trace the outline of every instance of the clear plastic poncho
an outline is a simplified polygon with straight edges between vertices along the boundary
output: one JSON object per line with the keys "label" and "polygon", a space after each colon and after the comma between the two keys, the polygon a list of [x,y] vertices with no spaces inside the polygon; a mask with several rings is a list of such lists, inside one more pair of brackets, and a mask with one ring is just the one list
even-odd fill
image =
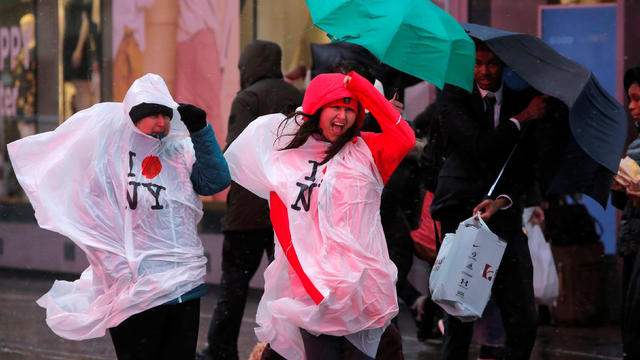
{"label": "clear plastic poncho", "polygon": [[[304,349],[299,328],[303,328],[313,334],[344,336],[360,350],[374,357],[383,331],[398,311],[395,283],[398,271],[389,258],[379,213],[381,192],[384,184],[368,147],[361,138],[347,144],[326,164],[320,165],[329,143],[310,138],[298,149],[281,150],[291,139],[288,135],[276,140],[276,132],[285,115],[273,114],[255,119],[228,148],[225,155],[233,180],[262,198],[270,199],[270,192],[275,192],[286,208],[292,246],[276,245],[275,259],[264,272],[265,290],[258,308],[256,320],[259,326],[256,330],[257,338],[265,342],[287,359],[304,359]],[[295,253],[303,271],[319,294],[316,302],[286,257]],[[293,134],[299,125],[290,120],[283,134]],[[271,199],[272,219],[274,203]],[[278,232],[276,219],[274,226]]]}
{"label": "clear plastic poncho", "polygon": [[[50,291],[36,302],[47,310],[47,323],[56,334],[67,339],[79,340],[103,336],[107,328],[116,326],[130,316],[174,299],[204,282],[206,260],[196,226],[202,215],[202,204],[189,179],[195,155],[188,131],[180,119],[176,106],[161,76],[148,74],[134,82],[122,103],[101,103],[75,114],[53,131],[24,138],[8,145],[9,154],[17,177],[33,206],[38,223],[43,228],[57,232],[70,238],[86,255],[90,265],[75,282],[56,281]],[[128,114],[130,108],[142,102],[162,104],[174,109],[169,136],[161,140],[145,135],[135,127]]]}

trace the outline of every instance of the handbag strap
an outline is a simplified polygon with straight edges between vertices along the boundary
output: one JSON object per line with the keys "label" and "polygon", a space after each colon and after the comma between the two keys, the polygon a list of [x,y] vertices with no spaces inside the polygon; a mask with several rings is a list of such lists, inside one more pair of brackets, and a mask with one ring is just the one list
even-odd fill
{"label": "handbag strap", "polygon": [[481,216],[481,212],[478,211],[474,216],[475,220],[476,220],[480,223],[481,227],[482,227],[490,231],[491,231],[488,226],[482,218]]}
{"label": "handbag strap", "polygon": [[513,155],[518,145],[518,143],[516,143],[510,153],[500,171],[497,177],[486,196],[491,197],[495,188],[501,177],[504,172],[505,169]]}
{"label": "handbag strap", "polygon": [[433,224],[434,228],[435,241],[436,249],[436,255],[439,251],[443,240],[441,237],[441,235],[442,235],[440,231],[438,231],[438,225],[436,220],[432,219]]}
{"label": "handbag strap", "polygon": [[[505,169],[516,150],[518,146],[520,141],[518,141],[514,146],[511,151],[500,171],[496,179],[487,194],[487,197],[491,197],[500,179],[503,174]],[[520,140],[522,139],[528,127],[527,124],[525,124],[520,135]]]}

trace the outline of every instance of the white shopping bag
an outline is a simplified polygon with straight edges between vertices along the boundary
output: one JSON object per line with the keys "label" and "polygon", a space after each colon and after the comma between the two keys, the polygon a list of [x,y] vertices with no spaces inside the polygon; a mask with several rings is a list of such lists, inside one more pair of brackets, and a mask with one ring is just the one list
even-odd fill
{"label": "white shopping bag", "polygon": [[449,314],[454,316],[463,321],[471,321],[481,317],[491,293],[491,288],[506,246],[506,242],[502,240],[489,229],[482,219],[474,216],[461,222],[455,234],[446,234],[432,270],[430,277],[430,289],[432,296],[432,300],[445,310]]}
{"label": "white shopping bag", "polygon": [[529,239],[528,243],[533,266],[533,276],[534,294],[535,298],[539,303],[552,306],[559,295],[559,281],[550,245],[546,241],[539,225],[530,223],[528,220],[531,216],[532,208],[526,208],[523,214],[523,218]]}

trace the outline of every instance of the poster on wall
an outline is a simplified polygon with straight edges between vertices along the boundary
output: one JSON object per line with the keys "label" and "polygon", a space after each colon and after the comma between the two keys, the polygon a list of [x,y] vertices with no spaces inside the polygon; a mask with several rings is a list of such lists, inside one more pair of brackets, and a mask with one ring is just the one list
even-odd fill
{"label": "poster on wall", "polygon": [[[226,125],[227,119],[222,116],[222,100],[223,90],[221,86],[225,70],[229,68],[233,69],[237,67],[237,59],[230,56],[229,48],[232,42],[231,33],[232,27],[239,22],[239,5],[237,1],[183,1],[179,1],[179,10],[175,67],[175,77],[176,81],[174,90],[176,101],[191,103],[204,109],[207,113],[208,121],[212,126],[216,134],[226,134]],[[223,144],[224,138],[218,138],[219,143]]]}
{"label": "poster on wall", "polygon": [[112,5],[112,32],[113,72],[113,101],[122,101],[128,89],[135,80],[143,75],[143,53],[146,47],[146,41],[145,11],[153,5],[154,0],[113,0]]}
{"label": "poster on wall", "polygon": [[10,162],[6,150],[6,144],[15,140],[34,134],[37,130],[37,119],[35,115],[36,93],[36,56],[35,19],[34,15],[35,1],[3,0],[0,4],[0,198],[15,197],[21,196],[21,192],[10,166]]}
{"label": "poster on wall", "polygon": [[612,96],[616,97],[617,10],[616,4],[599,4],[597,5],[541,6],[540,15],[540,36],[544,41],[561,54],[591,69],[600,83]]}
{"label": "poster on wall", "polygon": [[[239,77],[237,72],[239,11],[239,0],[177,0],[169,6],[160,6],[155,0],[113,0],[112,5],[113,12],[112,47],[114,56],[113,67],[113,101],[122,101],[128,89],[134,80],[148,72],[156,72],[164,77],[172,93],[177,101],[193,104],[204,109],[207,113],[207,121],[211,123],[219,142],[223,145],[226,132],[226,117],[233,96],[238,89]],[[159,27],[147,18],[150,14],[175,27],[170,29],[166,26]],[[229,92],[227,79],[230,74],[233,78],[233,89]],[[163,57],[163,61],[152,63],[144,60]],[[162,41],[161,47],[156,43]]]}

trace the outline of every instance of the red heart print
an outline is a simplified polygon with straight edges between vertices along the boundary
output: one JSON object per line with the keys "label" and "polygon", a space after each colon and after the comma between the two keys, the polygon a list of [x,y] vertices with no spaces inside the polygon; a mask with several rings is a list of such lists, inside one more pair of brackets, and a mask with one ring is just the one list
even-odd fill
{"label": "red heart print", "polygon": [[159,174],[162,169],[162,164],[157,156],[149,155],[143,160],[142,165],[142,173],[147,179],[151,179],[155,177]]}

